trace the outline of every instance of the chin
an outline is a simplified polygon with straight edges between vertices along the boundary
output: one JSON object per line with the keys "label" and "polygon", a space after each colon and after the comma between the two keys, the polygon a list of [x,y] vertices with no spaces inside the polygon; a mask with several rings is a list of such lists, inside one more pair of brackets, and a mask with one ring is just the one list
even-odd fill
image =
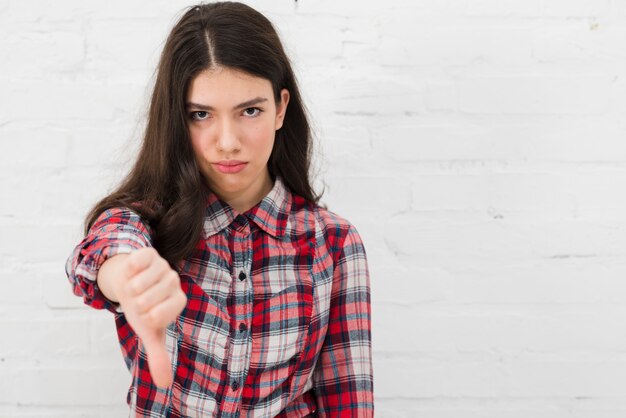
{"label": "chin", "polygon": [[217,181],[213,181],[212,184],[219,189],[229,193],[234,193],[246,190],[253,182],[246,178],[238,178],[235,176],[231,176],[231,178],[218,178]]}

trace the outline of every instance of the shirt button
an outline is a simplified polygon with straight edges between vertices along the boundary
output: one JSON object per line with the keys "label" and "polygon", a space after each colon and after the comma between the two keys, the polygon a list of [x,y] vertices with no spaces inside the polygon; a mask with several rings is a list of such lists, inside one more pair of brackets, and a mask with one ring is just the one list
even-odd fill
{"label": "shirt button", "polygon": [[234,389],[234,391],[238,390],[239,386],[239,385],[238,381],[233,381],[231,385],[233,391]]}
{"label": "shirt button", "polygon": [[238,276],[240,281],[242,281],[246,279],[246,274],[242,271],[241,271]]}
{"label": "shirt button", "polygon": [[239,328],[240,332],[245,332],[247,329],[247,327],[245,323],[240,323]]}

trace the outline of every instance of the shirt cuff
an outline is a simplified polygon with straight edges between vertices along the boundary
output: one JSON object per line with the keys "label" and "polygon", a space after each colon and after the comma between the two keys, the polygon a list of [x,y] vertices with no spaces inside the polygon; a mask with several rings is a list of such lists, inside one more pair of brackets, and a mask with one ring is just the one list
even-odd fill
{"label": "shirt cuff", "polygon": [[118,303],[113,302],[106,298],[99,288],[96,281],[99,269],[106,260],[118,254],[127,254],[139,249],[151,246],[150,236],[137,215],[129,211],[115,211],[116,219],[111,215],[103,214],[101,222],[96,221],[88,234],[76,248],[68,259],[66,265],[66,273],[73,286],[73,293],[84,298],[84,303],[96,309],[106,309],[115,313],[123,313]]}

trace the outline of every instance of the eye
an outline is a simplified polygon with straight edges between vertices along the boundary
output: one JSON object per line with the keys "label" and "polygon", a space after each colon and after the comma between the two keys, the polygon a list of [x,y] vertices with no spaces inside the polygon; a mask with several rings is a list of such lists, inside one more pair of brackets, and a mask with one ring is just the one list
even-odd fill
{"label": "eye", "polygon": [[262,110],[256,107],[249,107],[251,108],[246,108],[244,111],[244,115],[248,117],[257,117],[262,111]]}
{"label": "eye", "polygon": [[209,117],[209,113],[205,111],[193,111],[195,112],[191,112],[190,115],[189,115],[192,120],[196,120],[198,121],[207,119]]}

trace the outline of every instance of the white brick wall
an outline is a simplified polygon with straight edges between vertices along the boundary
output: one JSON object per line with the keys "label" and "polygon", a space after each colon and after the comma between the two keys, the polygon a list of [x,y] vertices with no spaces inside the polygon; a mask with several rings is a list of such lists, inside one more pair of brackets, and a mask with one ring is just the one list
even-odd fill
{"label": "white brick wall", "polygon": [[[358,226],[368,250],[372,277],[373,335],[377,416],[442,418],[623,417],[626,412],[626,108],[626,0],[399,0],[386,2],[355,0],[249,1],[275,22],[295,63],[317,133],[320,172],[327,185],[325,203]],[[110,314],[85,308],[71,292],[63,271],[65,259],[81,236],[81,222],[88,208],[117,182],[120,169],[127,168],[140,133],[152,74],[164,37],[187,1],[111,1],[103,3],[68,0],[62,2],[7,0],[0,1],[0,380],[0,417],[124,417],[128,376],[119,351]]]}

